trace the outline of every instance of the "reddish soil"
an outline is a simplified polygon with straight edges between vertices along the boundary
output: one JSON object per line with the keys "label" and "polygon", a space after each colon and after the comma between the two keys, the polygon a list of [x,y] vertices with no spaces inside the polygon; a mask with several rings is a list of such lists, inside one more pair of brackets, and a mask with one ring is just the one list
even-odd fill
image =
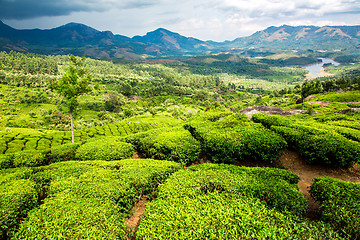
{"label": "reddish soil", "polygon": [[141,159],[145,157],[141,154],[137,152],[136,151],[132,157],[132,159]]}
{"label": "reddish soil", "polygon": [[280,157],[279,161],[289,170],[300,176],[300,180],[298,184],[300,190],[305,196],[309,202],[309,206],[308,217],[312,219],[318,218],[318,211],[319,204],[312,199],[309,192],[312,182],[313,178],[326,176],[352,182],[360,183],[360,165],[355,165],[348,169],[333,169],[328,167],[320,166],[308,165],[305,161],[296,151],[286,150],[284,154]]}
{"label": "reddish soil", "polygon": [[147,198],[147,196],[141,196],[139,200],[134,206],[131,212],[132,212],[132,215],[128,218],[126,220],[126,226],[130,228],[133,233],[136,233],[138,227],[141,219],[141,217],[144,213],[146,208],[146,204],[150,201]]}

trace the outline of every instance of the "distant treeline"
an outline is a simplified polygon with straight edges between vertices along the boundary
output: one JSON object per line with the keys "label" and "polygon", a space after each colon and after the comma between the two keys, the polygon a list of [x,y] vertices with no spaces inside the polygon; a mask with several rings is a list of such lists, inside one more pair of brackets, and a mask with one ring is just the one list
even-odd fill
{"label": "distant treeline", "polygon": [[56,60],[55,60],[53,56],[49,56],[33,54],[25,54],[12,51],[10,53],[0,52],[0,70],[10,71],[28,74],[49,74],[54,75],[58,74],[58,64]]}

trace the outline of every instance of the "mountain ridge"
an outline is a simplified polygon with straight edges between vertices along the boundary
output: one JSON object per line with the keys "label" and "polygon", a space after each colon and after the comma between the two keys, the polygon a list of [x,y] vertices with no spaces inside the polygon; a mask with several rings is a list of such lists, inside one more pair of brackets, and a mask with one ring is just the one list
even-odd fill
{"label": "mountain ridge", "polygon": [[310,49],[319,50],[339,49],[350,50],[360,50],[360,25],[348,26],[295,26],[283,25],[278,27],[272,26],[257,32],[249,36],[237,38],[231,41],[218,42],[212,41],[203,41],[196,38],[183,36],[178,33],[162,28],[151,31],[142,36],[129,37],[118,34],[114,34],[110,31],[100,31],[84,24],[71,22],[55,28],[42,30],[40,29],[21,30],[13,28],[4,23],[0,19],[0,50],[8,51],[13,50],[27,52],[54,54],[71,54],[87,56],[98,58],[109,58],[140,59],[187,55],[200,55],[212,53],[221,52],[237,49],[264,48],[286,50]]}

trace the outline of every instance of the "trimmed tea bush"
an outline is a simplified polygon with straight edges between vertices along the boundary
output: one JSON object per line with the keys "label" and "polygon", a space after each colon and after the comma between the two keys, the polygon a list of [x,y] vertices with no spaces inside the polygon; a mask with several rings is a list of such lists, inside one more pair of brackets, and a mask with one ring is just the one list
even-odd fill
{"label": "trimmed tea bush", "polygon": [[320,178],[315,178],[310,191],[313,198],[320,202],[320,211],[324,220],[334,226],[334,229],[338,229],[342,234],[350,239],[360,239],[360,184],[347,182],[327,177],[318,177]]}
{"label": "trimmed tea bush", "polygon": [[29,167],[40,166],[45,164],[46,156],[44,152],[42,151],[30,150],[26,150],[28,151],[15,152],[13,156],[13,163],[14,167],[18,167],[25,166]]}
{"label": "trimmed tea bush", "polygon": [[[229,167],[223,165],[205,164],[175,173],[160,187],[157,199],[149,203],[136,234],[139,239],[312,239],[326,239],[341,238],[330,227],[323,223],[310,223],[301,220],[293,214],[299,210],[302,216],[306,206],[304,197],[298,190],[296,184],[291,184],[281,178],[272,177],[278,181],[277,187],[282,186],[280,193],[276,196],[272,195],[274,189],[270,186],[277,181],[264,182],[262,178],[257,180],[256,168],[238,168],[234,166]],[[280,202],[278,206],[271,206],[268,199],[276,199]],[[280,206],[281,198],[286,198],[290,200],[284,206]],[[292,211],[288,211],[291,205],[295,206]],[[281,171],[280,175],[287,175]],[[266,170],[261,168],[261,172]]]}
{"label": "trimmed tea bush", "polygon": [[14,167],[14,155],[12,154],[1,154],[0,157],[0,169],[10,168]]}
{"label": "trimmed tea bush", "polygon": [[148,132],[132,135],[127,137],[127,141],[135,145],[137,150],[145,156],[145,157],[172,161],[179,162],[183,164],[188,164],[195,161],[198,157],[201,150],[200,144],[197,140],[192,137],[190,133],[182,128],[162,128],[164,129],[153,130]]}
{"label": "trimmed tea bush", "polygon": [[[198,175],[208,171],[215,171],[216,174],[220,174],[221,175],[214,178],[220,177],[220,181],[224,182],[223,185],[230,186],[237,191],[237,194],[260,199],[269,207],[284,212],[290,212],[294,215],[301,217],[305,214],[307,207],[306,201],[303,195],[299,192],[297,184],[300,179],[297,175],[287,170],[271,168],[263,168],[239,167],[231,165],[221,164],[202,164],[189,168],[193,171],[198,171]],[[209,187],[211,184],[206,183]],[[199,176],[200,180],[203,177]],[[228,181],[233,181],[229,183]]]}
{"label": "trimmed tea bush", "polygon": [[106,161],[75,161],[62,162],[39,168],[33,179],[40,183],[48,185],[48,192],[49,196],[40,207],[30,211],[26,220],[22,222],[14,238],[15,239],[126,239],[128,234],[124,223],[133,205],[140,195],[146,194],[150,196],[156,193],[157,187],[162,182],[171,174],[181,168],[180,164],[172,162],[147,159],[132,159],[128,160],[106,162]]}
{"label": "trimmed tea bush", "polygon": [[279,135],[265,128],[260,124],[250,122],[244,115],[234,114],[225,117],[214,122],[207,121],[207,122],[195,120],[185,125],[185,129],[189,130],[193,137],[197,139],[201,144],[204,151],[211,157],[214,162],[225,163],[232,163],[241,160],[255,160],[273,163],[281,154],[281,150],[285,148],[287,145],[284,139]]}
{"label": "trimmed tea bush", "polygon": [[322,164],[335,167],[349,167],[358,162],[360,158],[360,143],[348,139],[334,132],[316,129],[309,127],[297,126],[289,128],[289,127],[274,126],[270,128],[280,134],[291,144],[297,147],[301,155],[306,158],[306,161],[310,164]]}
{"label": "trimmed tea bush", "polygon": [[[255,114],[253,120],[261,123],[275,132],[283,136],[288,143],[298,149],[300,154],[304,157],[309,164],[321,164],[336,167],[349,167],[358,162],[360,158],[360,143],[349,139],[348,139],[340,134],[349,135],[349,131],[345,130],[339,130],[338,127],[334,129],[326,125],[303,119],[303,121],[291,121],[286,117],[261,114]],[[350,138],[356,137],[356,135],[352,134]]]}
{"label": "trimmed tea bush", "polygon": [[132,157],[135,152],[132,144],[124,142],[122,142],[120,138],[116,137],[107,137],[105,138],[101,138],[97,140],[86,143],[79,147],[76,152],[76,158],[82,160],[105,160],[107,161],[118,160]]}
{"label": "trimmed tea bush", "polygon": [[[38,130],[22,128],[12,128],[7,132],[0,132],[0,154],[9,153],[13,153],[24,150],[45,150],[66,144],[71,143],[71,135],[70,131],[56,131]],[[122,137],[133,134],[163,127],[175,126],[181,123],[183,121],[167,116],[156,116],[154,117],[146,116],[135,117],[108,125],[99,126],[75,131],[75,142],[78,143],[94,138],[109,136],[122,136]]]}
{"label": "trimmed tea bush", "polygon": [[29,177],[32,171],[26,168],[19,168],[15,169],[4,170],[0,171],[0,237],[5,240],[7,237],[11,237],[14,232],[17,228],[20,221],[22,219],[27,215],[28,211],[37,205],[38,195],[35,186],[35,182],[28,179],[23,179],[21,178]]}
{"label": "trimmed tea bush", "polygon": [[69,143],[71,144],[66,144],[57,146],[50,149],[46,156],[47,160],[47,162],[51,163],[63,161],[67,161],[74,160],[75,158],[76,150],[82,145],[78,143]]}

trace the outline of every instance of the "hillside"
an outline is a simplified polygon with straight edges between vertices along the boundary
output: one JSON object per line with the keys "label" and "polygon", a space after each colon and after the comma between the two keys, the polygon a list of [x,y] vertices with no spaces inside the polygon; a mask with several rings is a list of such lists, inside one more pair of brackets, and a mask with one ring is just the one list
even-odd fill
{"label": "hillside", "polygon": [[254,48],[260,50],[263,48],[267,49],[290,50],[331,50],[344,51],[345,53],[358,54],[359,50],[360,36],[360,26],[330,26],[326,27],[304,26],[293,27],[285,25],[280,27],[270,27],[262,31],[257,32],[250,36],[238,38],[232,41],[227,41],[218,43],[211,41],[203,41],[190,37],[186,37],[162,28],[156,30],[148,33],[144,36],[136,36],[131,38],[113,33],[109,31],[99,31],[86,25],[75,23],[70,23],[56,28],[45,30],[34,29],[32,30],[17,30],[7,25],[0,21],[0,49],[5,51],[14,50],[24,52],[32,52],[46,54],[73,54],[77,55],[103,59],[137,59],[178,57],[192,55],[198,55],[222,52],[252,52]]}
{"label": "hillside", "polygon": [[323,27],[309,26],[298,26],[296,27],[285,25],[278,27],[270,27],[264,30],[255,33],[248,37],[238,38],[229,43],[228,47],[242,48],[261,47],[287,50],[285,49],[302,50],[307,49],[320,50],[343,49],[341,50],[350,49],[359,49],[360,45],[360,26],[327,26]]}
{"label": "hillside", "polygon": [[[274,54],[264,58],[248,58],[235,54],[213,54],[169,61],[113,62],[86,58],[84,71],[92,75],[88,85],[93,91],[79,97],[79,104],[75,116],[75,142],[71,143],[69,110],[67,102],[52,86],[70,70],[69,56],[59,56],[0,52],[0,107],[3,114],[0,119],[0,239],[219,239],[358,239],[360,235],[359,227],[360,201],[360,81],[358,63],[327,67],[342,74],[310,81],[304,81],[304,72],[301,68],[281,66],[282,61],[295,62],[317,60],[313,57],[291,54]],[[162,41],[149,34],[143,41]],[[168,48],[177,47],[168,35]],[[86,27],[82,31],[98,33]],[[164,36],[172,33],[159,29]],[[178,42],[182,36],[174,35]]]}

